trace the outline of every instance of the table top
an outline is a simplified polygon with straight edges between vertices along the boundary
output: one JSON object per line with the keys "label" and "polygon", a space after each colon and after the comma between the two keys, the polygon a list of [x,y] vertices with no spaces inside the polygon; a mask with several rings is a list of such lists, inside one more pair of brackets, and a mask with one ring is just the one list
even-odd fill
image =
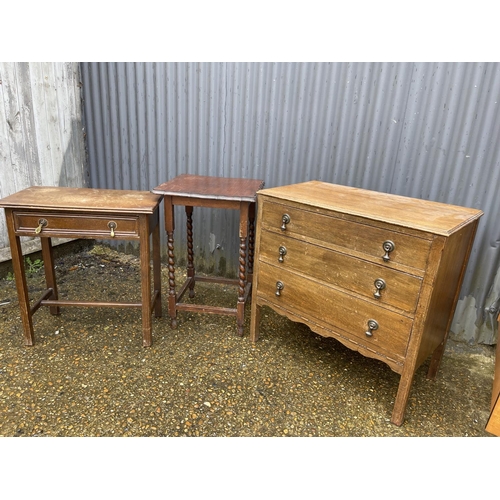
{"label": "table top", "polygon": [[62,187],[32,186],[4,198],[0,200],[0,208],[38,209],[54,211],[87,212],[103,212],[108,213],[115,212],[135,214],[141,213],[152,214],[161,201],[161,197],[147,191],[82,188]]}
{"label": "table top", "polygon": [[182,174],[169,181],[162,184],[153,189],[152,192],[158,194],[174,196],[179,196],[191,198],[216,199],[222,200],[255,202],[256,198],[256,192],[264,187],[264,181],[257,179],[231,178],[222,177]]}

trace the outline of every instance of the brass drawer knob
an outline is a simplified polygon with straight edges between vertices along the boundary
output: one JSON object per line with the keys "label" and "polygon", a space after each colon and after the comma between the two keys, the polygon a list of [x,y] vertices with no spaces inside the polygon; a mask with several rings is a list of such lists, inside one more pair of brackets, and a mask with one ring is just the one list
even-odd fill
{"label": "brass drawer knob", "polygon": [[109,221],[107,225],[110,230],[110,235],[113,239],[115,236],[115,230],[117,227],[117,223],[114,221]]}
{"label": "brass drawer knob", "polygon": [[380,278],[379,278],[375,280],[374,283],[376,290],[373,295],[377,299],[381,298],[381,294],[380,292],[386,288],[386,284],[384,280]]}
{"label": "brass drawer knob", "polygon": [[368,329],[365,333],[366,336],[368,337],[372,337],[373,335],[373,331],[377,330],[379,327],[379,325],[377,321],[372,319],[369,319],[367,325],[368,323]]}
{"label": "brass drawer knob", "polygon": [[286,230],[286,225],[290,223],[290,216],[287,214],[283,214],[282,219],[282,221],[281,230],[284,231]]}
{"label": "brass drawer knob", "polygon": [[385,253],[382,257],[385,262],[388,262],[390,259],[389,253],[395,250],[395,245],[392,241],[388,240],[384,241],[384,242],[382,246]]}
{"label": "brass drawer knob", "polygon": [[283,282],[279,281],[277,281],[276,284],[276,290],[275,295],[279,297],[280,295],[281,297],[281,292],[284,288],[284,286]]}
{"label": "brass drawer knob", "polygon": [[284,256],[286,255],[287,251],[286,247],[284,246],[280,246],[279,249],[279,256],[278,261],[281,263],[285,262],[284,261]]}
{"label": "brass drawer knob", "polygon": [[38,220],[38,224],[39,224],[35,230],[35,234],[39,234],[42,230],[42,229],[48,225],[48,221],[46,219],[42,218]]}

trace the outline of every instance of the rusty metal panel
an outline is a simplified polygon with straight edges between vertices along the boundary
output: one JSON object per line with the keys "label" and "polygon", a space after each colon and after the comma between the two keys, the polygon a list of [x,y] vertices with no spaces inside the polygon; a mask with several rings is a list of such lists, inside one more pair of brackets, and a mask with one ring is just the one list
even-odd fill
{"label": "rusty metal panel", "polygon": [[[87,180],[79,69],[78,63],[10,63],[0,62],[0,197],[4,197],[32,185],[67,186],[83,187]],[[11,259],[4,213],[2,209],[0,217],[0,262]],[[23,238],[23,251],[27,253],[39,250],[39,239]]]}
{"label": "rusty metal panel", "polygon": [[[452,329],[457,338],[472,342],[494,343],[496,332],[496,316],[500,302],[499,247],[500,236],[496,216],[500,210],[496,187],[500,173],[500,144],[496,139],[499,135],[500,63],[427,63],[423,62],[289,63],[81,63],[92,186],[98,187],[149,189],[181,173],[265,179],[267,188],[314,179],[484,209]],[[195,210],[195,252],[198,266],[210,272],[235,273],[238,265],[237,213]],[[182,210],[176,212],[176,254],[183,260],[185,236]],[[167,244],[162,233],[164,253]]]}

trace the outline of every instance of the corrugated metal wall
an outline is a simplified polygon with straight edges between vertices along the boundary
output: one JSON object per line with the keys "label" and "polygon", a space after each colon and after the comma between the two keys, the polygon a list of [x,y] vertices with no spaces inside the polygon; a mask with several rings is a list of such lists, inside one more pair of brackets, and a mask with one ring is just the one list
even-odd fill
{"label": "corrugated metal wall", "polygon": [[[266,188],[313,179],[484,209],[452,329],[456,338],[472,342],[494,343],[500,284],[499,270],[500,250],[498,178],[500,174],[500,113],[500,63],[82,63],[85,118],[87,122],[91,184],[95,187],[149,189],[181,173],[265,179]],[[237,268],[237,214],[195,211],[195,249],[198,266],[212,272],[234,272]],[[177,211],[176,252],[182,261],[185,237],[182,214]]]}
{"label": "corrugated metal wall", "polygon": [[[83,131],[79,63],[10,63],[0,62],[0,198],[4,197],[32,185],[67,186],[81,187],[86,183],[88,175]],[[11,259],[4,213],[1,209],[0,220],[0,262]],[[22,238],[24,252],[29,253],[39,249],[39,239]]]}

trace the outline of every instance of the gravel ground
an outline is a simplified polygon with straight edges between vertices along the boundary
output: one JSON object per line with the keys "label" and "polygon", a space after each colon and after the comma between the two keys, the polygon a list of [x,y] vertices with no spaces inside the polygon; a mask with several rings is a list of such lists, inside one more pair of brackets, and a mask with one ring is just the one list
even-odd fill
{"label": "gravel ground", "polygon": [[[249,304],[246,316],[246,335],[242,338],[237,335],[235,317],[180,312],[178,329],[170,329],[164,291],[163,300],[163,318],[153,319],[153,347],[142,348],[140,310],[65,308],[60,316],[51,316],[47,308],[42,308],[34,315],[35,347],[24,347],[14,281],[3,278],[0,284],[0,436],[288,436],[304,437],[367,436],[490,436],[484,429],[488,418],[494,365],[493,347],[471,347],[449,342],[436,381],[426,380],[428,361],[416,372],[403,426],[397,427],[389,422],[400,377],[382,362],[364,357],[348,349],[334,339],[324,338],[268,309],[263,310],[260,340],[254,345],[248,340]],[[60,255],[56,259],[59,292],[61,297],[86,300],[138,300],[138,258],[97,245]],[[236,302],[236,288],[200,283],[196,287],[196,301],[233,307]],[[36,299],[44,288],[43,270],[29,277],[30,297]],[[163,266],[163,286],[165,292],[168,274]],[[177,284],[184,279],[179,273]]]}

